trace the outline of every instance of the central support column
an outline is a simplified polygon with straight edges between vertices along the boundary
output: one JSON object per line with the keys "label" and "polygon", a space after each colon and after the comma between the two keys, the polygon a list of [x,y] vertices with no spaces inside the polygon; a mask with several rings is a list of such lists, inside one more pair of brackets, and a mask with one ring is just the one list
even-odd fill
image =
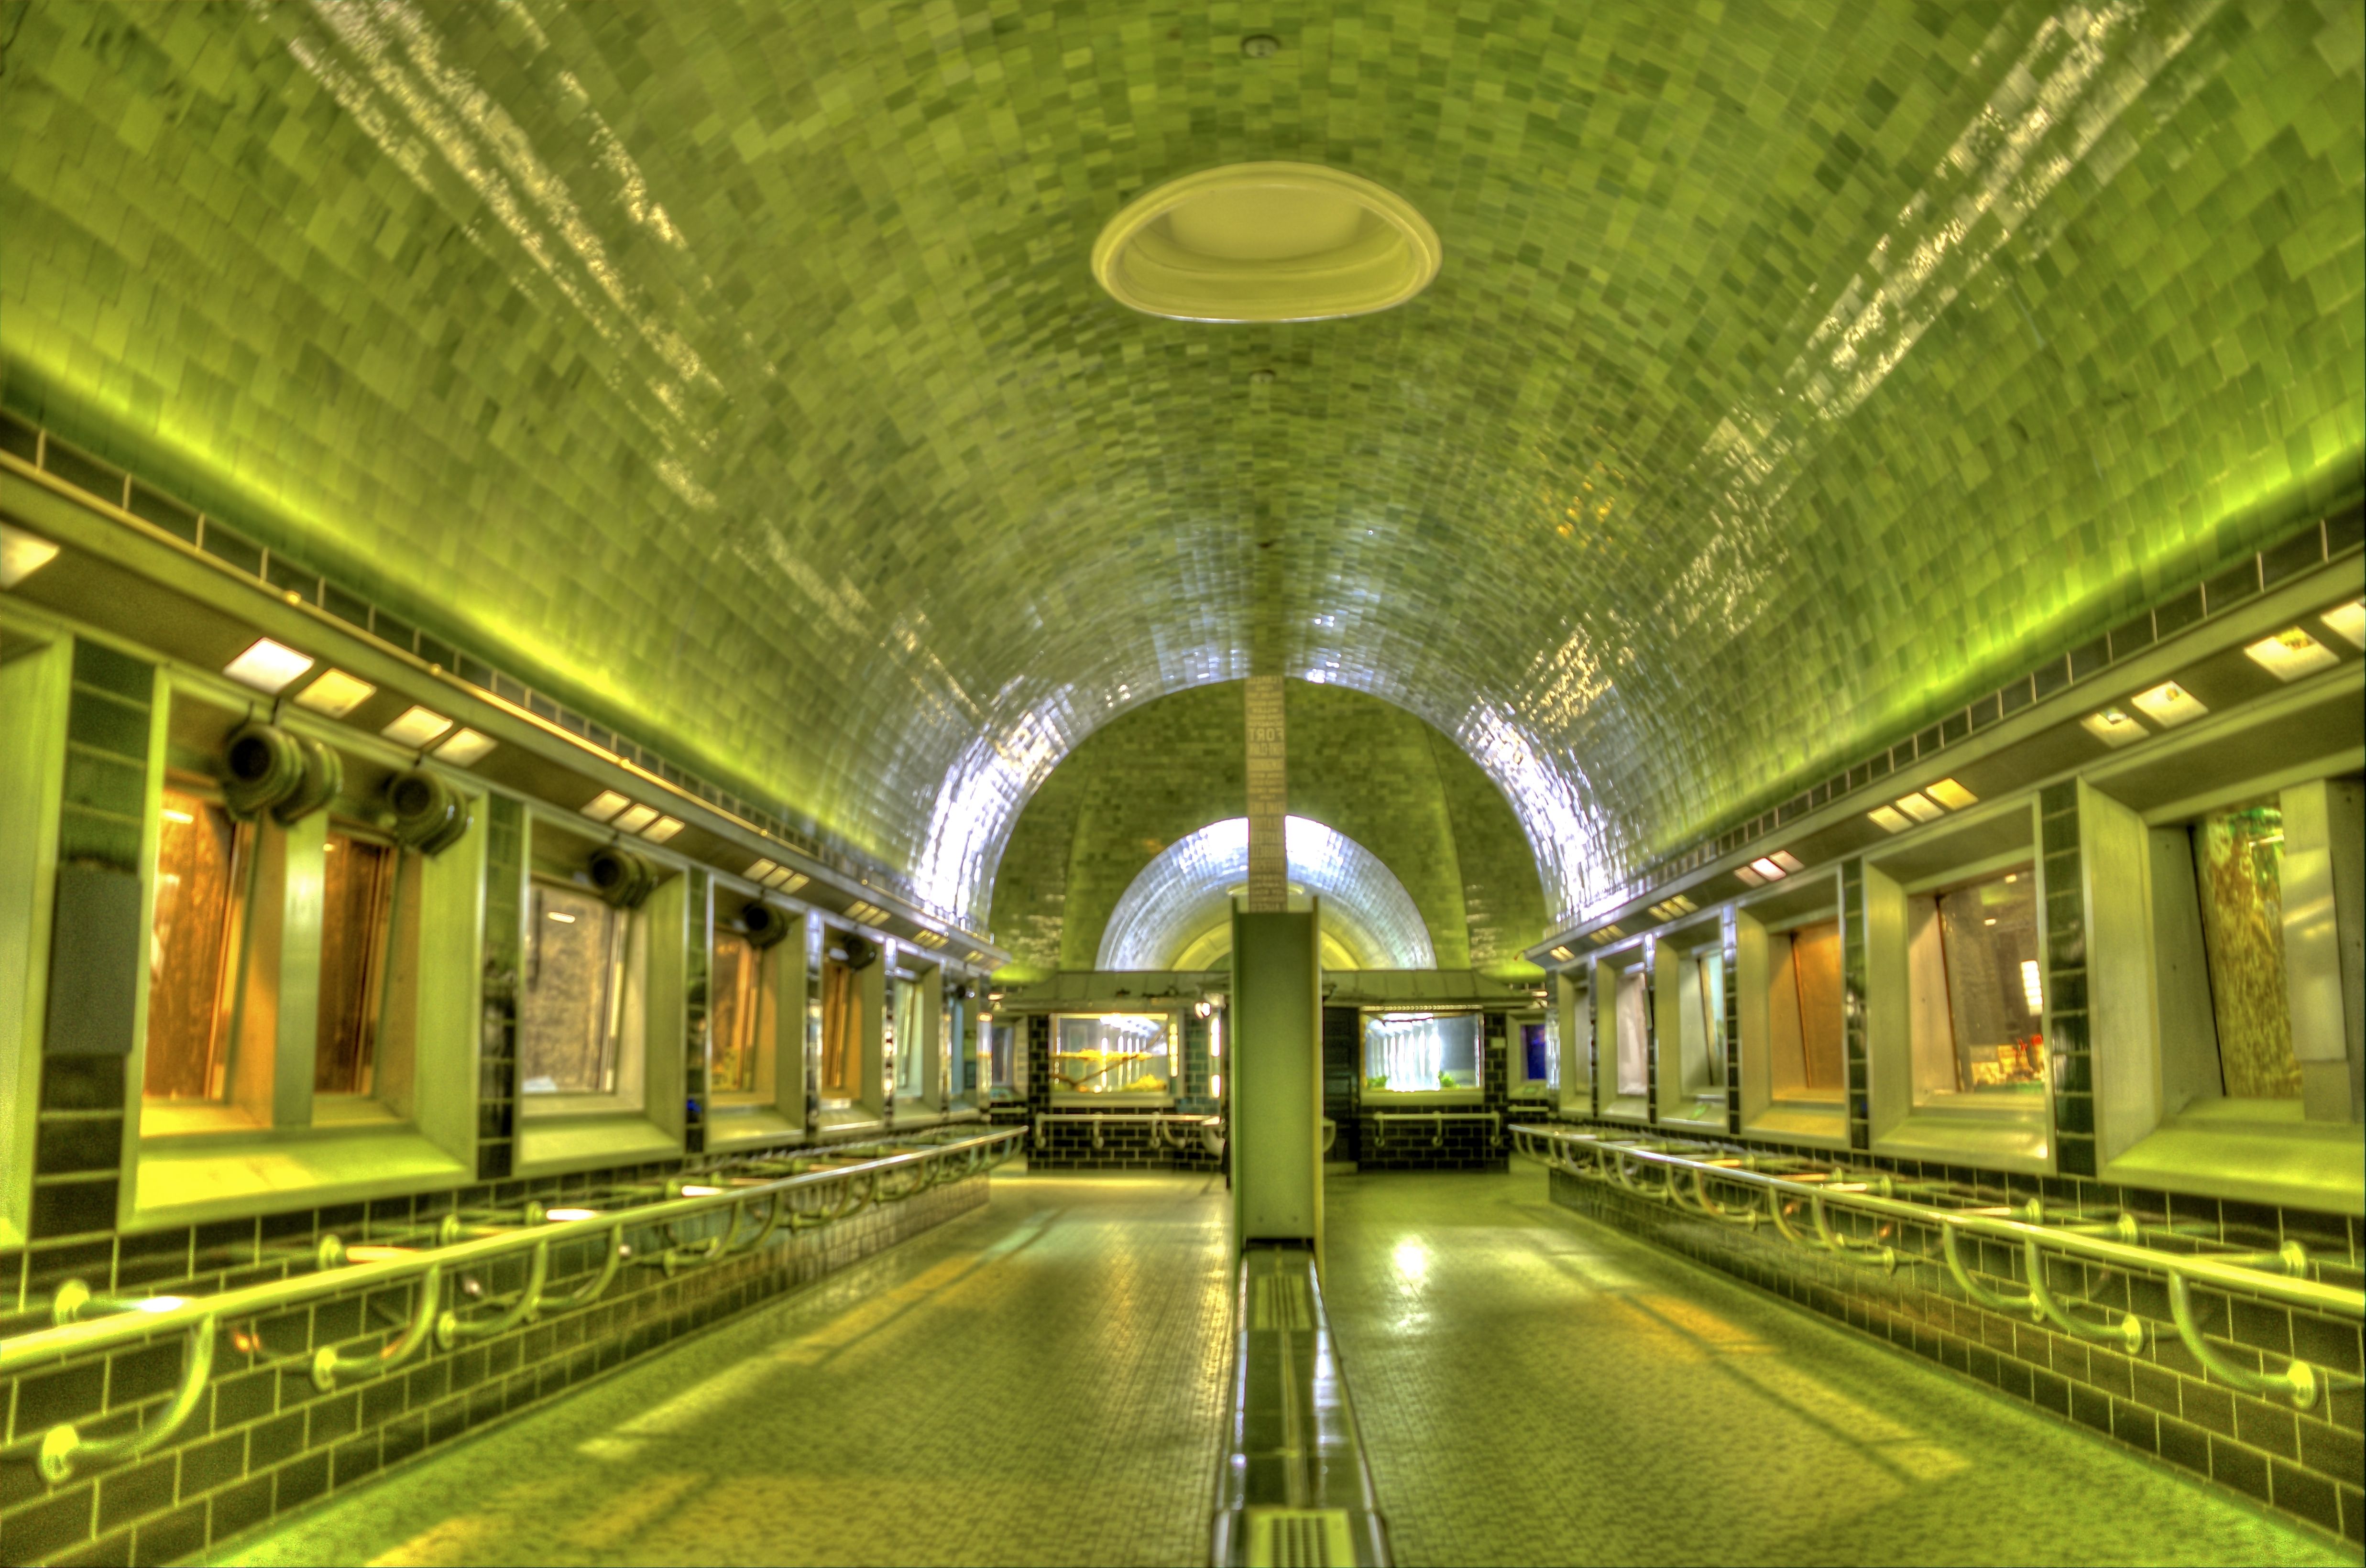
{"label": "central support column", "polygon": [[1285,841],[1287,791],[1283,679],[1278,677],[1251,677],[1246,683],[1246,767],[1249,847],[1247,888],[1234,918],[1233,969],[1234,1050],[1231,1136],[1236,1245],[1320,1246],[1322,1204],[1319,908],[1291,912]]}
{"label": "central support column", "polygon": [[1287,911],[1289,891],[1286,839],[1287,788],[1284,681],[1279,676],[1253,676],[1245,681],[1246,790],[1248,855],[1245,908],[1258,913]]}

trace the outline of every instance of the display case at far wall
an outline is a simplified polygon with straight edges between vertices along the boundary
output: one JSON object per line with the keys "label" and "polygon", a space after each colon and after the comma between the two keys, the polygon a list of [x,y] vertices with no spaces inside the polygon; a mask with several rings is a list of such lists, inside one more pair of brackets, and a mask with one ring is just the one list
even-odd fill
{"label": "display case at far wall", "polygon": [[982,1020],[985,1074],[988,1096],[991,1101],[1013,1101],[1025,1098],[1027,1076],[1024,1019],[1008,1015],[988,1015]]}
{"label": "display case at far wall", "polygon": [[1560,1084],[1558,1043],[1553,1021],[1547,1013],[1514,1014],[1507,1017],[1507,1062],[1510,1079],[1508,1092],[1512,1098],[1549,1100],[1558,1094]]}
{"label": "display case at far wall", "polygon": [[1053,1098],[1081,1097],[1098,1101],[1168,1104],[1174,1096],[1180,1057],[1177,1020],[1165,1013],[1108,1013],[1055,1014],[1052,1020]]}
{"label": "display case at far wall", "polygon": [[1370,1010],[1362,1014],[1364,1082],[1363,1098],[1368,1101],[1416,1097],[1454,1102],[1478,1102],[1483,1088],[1484,1061],[1483,1014],[1478,1010]]}

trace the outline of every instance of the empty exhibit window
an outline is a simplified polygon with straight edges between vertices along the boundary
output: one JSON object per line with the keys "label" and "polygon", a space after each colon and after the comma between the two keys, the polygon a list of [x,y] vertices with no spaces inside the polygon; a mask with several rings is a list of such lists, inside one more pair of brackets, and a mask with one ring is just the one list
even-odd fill
{"label": "empty exhibit window", "polygon": [[1054,1018],[1053,1074],[1055,1088],[1071,1092],[1166,1093],[1171,1081],[1169,1022],[1166,1014],[1103,1014],[1084,1015],[1062,1015]]}
{"label": "empty exhibit window", "polygon": [[754,1094],[760,1091],[761,1026],[766,1007],[760,980],[764,958],[743,933],[719,928],[715,931],[709,982],[710,1092],[716,1096]]}
{"label": "empty exhibit window", "polygon": [[1615,1070],[1616,1092],[1621,1096],[1642,1096],[1649,1092],[1648,981],[1640,961],[1617,973],[1614,991]]}
{"label": "empty exhibit window", "polygon": [[926,1035],[921,1022],[926,988],[917,980],[896,978],[890,980],[892,1031],[890,1045],[894,1054],[896,1094],[901,1098],[916,1098],[926,1092]]}
{"label": "empty exhibit window", "polygon": [[947,997],[943,1024],[952,1054],[953,1093],[974,1096],[977,1091],[979,1068],[972,1011],[967,1001],[960,993]]}
{"label": "empty exhibit window", "polygon": [[1912,897],[1908,902],[1908,952],[1916,1098],[1959,1092],[2040,1092],[2048,1081],[2036,890],[2033,867],[2023,865],[1953,887]]}
{"label": "empty exhibit window", "polygon": [[1774,1094],[1829,1097],[1844,1090],[1843,1002],[1840,923],[1829,918],[1768,935],[1770,1069]]}
{"label": "empty exhibit window", "polygon": [[1549,1087],[1557,1085],[1558,1077],[1548,1022],[1541,1020],[1524,1020],[1519,1025],[1520,1046],[1525,1077],[1527,1081]]}
{"label": "empty exhibit window", "polygon": [[1479,1089],[1481,1081],[1482,1017],[1479,1013],[1374,1012],[1365,1016],[1365,1062],[1367,1088],[1376,1092],[1406,1092]]}
{"label": "empty exhibit window", "polygon": [[222,804],[188,790],[168,787],[163,795],[154,891],[144,1079],[145,1094],[163,1099],[219,1099],[223,1092],[253,830],[233,821]]}
{"label": "empty exhibit window", "polygon": [[518,1015],[518,1073],[522,1092],[526,1094],[614,1093],[617,1082],[625,917],[585,889],[537,876],[532,886],[525,971]]}
{"label": "empty exhibit window", "polygon": [[1683,1091],[1700,1096],[1719,1097],[1724,1092],[1726,1073],[1725,1037],[1724,962],[1721,948],[1711,946],[1696,949],[1676,958],[1678,1041]]}
{"label": "empty exhibit window", "polygon": [[1018,1023],[1006,1019],[988,1019],[985,1023],[989,1091],[995,1097],[1012,1097],[1023,1092],[1024,1084],[1023,1047],[1020,1041]]}
{"label": "empty exhibit window", "polygon": [[361,1095],[372,1092],[389,940],[401,854],[392,843],[339,823],[327,832],[324,852],[314,1089],[320,1094]]}

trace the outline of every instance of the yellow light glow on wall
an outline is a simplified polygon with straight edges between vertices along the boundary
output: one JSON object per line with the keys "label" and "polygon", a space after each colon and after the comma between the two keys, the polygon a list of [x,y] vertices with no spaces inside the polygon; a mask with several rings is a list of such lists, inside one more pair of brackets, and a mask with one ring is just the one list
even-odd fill
{"label": "yellow light glow on wall", "polygon": [[2246,645],[2245,654],[2281,681],[2289,681],[2339,664],[2339,656],[2297,626]]}
{"label": "yellow light glow on wall", "polygon": [[580,813],[595,822],[607,823],[632,803],[629,798],[614,790],[604,790],[580,809]]}
{"label": "yellow light glow on wall", "polygon": [[1926,787],[1924,792],[1949,810],[1960,810],[1977,803],[1978,797],[1952,778],[1941,779]]}
{"label": "yellow light glow on wall", "polygon": [[377,691],[375,685],[332,666],[299,691],[293,700],[298,705],[332,719],[343,719]]}
{"label": "yellow light glow on wall", "polygon": [[0,588],[13,588],[55,558],[60,552],[60,546],[17,529],[0,523]]}
{"label": "yellow light glow on wall", "polygon": [[435,755],[439,760],[463,767],[471,767],[496,749],[497,743],[478,732],[464,727],[458,730],[436,748]]}
{"label": "yellow light glow on wall", "polygon": [[2108,707],[2082,719],[2081,728],[2113,748],[2132,744],[2144,738],[2150,733],[2130,714],[2116,707]]}
{"label": "yellow light glow on wall", "polygon": [[1914,792],[1898,798],[1893,803],[1897,809],[1916,821],[1925,823],[1936,820],[1944,814],[1944,809],[1923,793]]}
{"label": "yellow light glow on wall", "polygon": [[315,659],[268,638],[259,638],[222,668],[225,675],[266,694],[276,694],[311,667]]}
{"label": "yellow light glow on wall", "polygon": [[406,746],[422,747],[450,728],[453,721],[422,706],[414,705],[380,731],[381,735]]}
{"label": "yellow light glow on wall", "polygon": [[2208,711],[2206,705],[2173,680],[2165,682],[2135,696],[2131,700],[2137,710],[2166,728],[2173,728],[2202,716]]}

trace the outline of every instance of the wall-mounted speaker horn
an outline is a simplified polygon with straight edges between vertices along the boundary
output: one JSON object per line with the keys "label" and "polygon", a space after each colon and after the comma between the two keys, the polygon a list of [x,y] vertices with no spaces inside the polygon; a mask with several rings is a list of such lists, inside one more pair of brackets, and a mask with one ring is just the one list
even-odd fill
{"label": "wall-mounted speaker horn", "polygon": [[859,936],[848,935],[843,945],[849,969],[859,970],[877,961],[881,955],[877,946]]}
{"label": "wall-mounted speaker horn", "polygon": [[751,945],[760,950],[769,948],[786,939],[794,924],[793,917],[778,907],[760,901],[750,901],[739,911],[739,923]]}
{"label": "wall-mounted speaker horn", "polygon": [[248,821],[291,797],[305,785],[308,767],[306,749],[293,734],[276,726],[252,720],[232,733],[225,746],[225,802],[234,816]]}
{"label": "wall-mounted speaker horn", "polygon": [[403,845],[431,857],[464,837],[473,819],[466,796],[447,780],[427,770],[420,769],[397,776],[389,781],[387,795],[394,814],[393,835]]}
{"label": "wall-mounted speaker horn", "polygon": [[947,994],[953,1001],[966,1001],[972,999],[975,993],[973,987],[965,981],[950,986]]}
{"label": "wall-mounted speaker horn", "polygon": [[606,902],[620,909],[637,909],[653,889],[658,879],[656,869],[648,860],[630,851],[612,846],[596,850],[589,861],[589,872],[595,892]]}
{"label": "wall-mounted speaker horn", "polygon": [[286,827],[329,805],[343,790],[344,777],[342,756],[335,749],[320,741],[298,735],[294,741],[302,758],[302,778],[295,790],[271,808],[273,819]]}

